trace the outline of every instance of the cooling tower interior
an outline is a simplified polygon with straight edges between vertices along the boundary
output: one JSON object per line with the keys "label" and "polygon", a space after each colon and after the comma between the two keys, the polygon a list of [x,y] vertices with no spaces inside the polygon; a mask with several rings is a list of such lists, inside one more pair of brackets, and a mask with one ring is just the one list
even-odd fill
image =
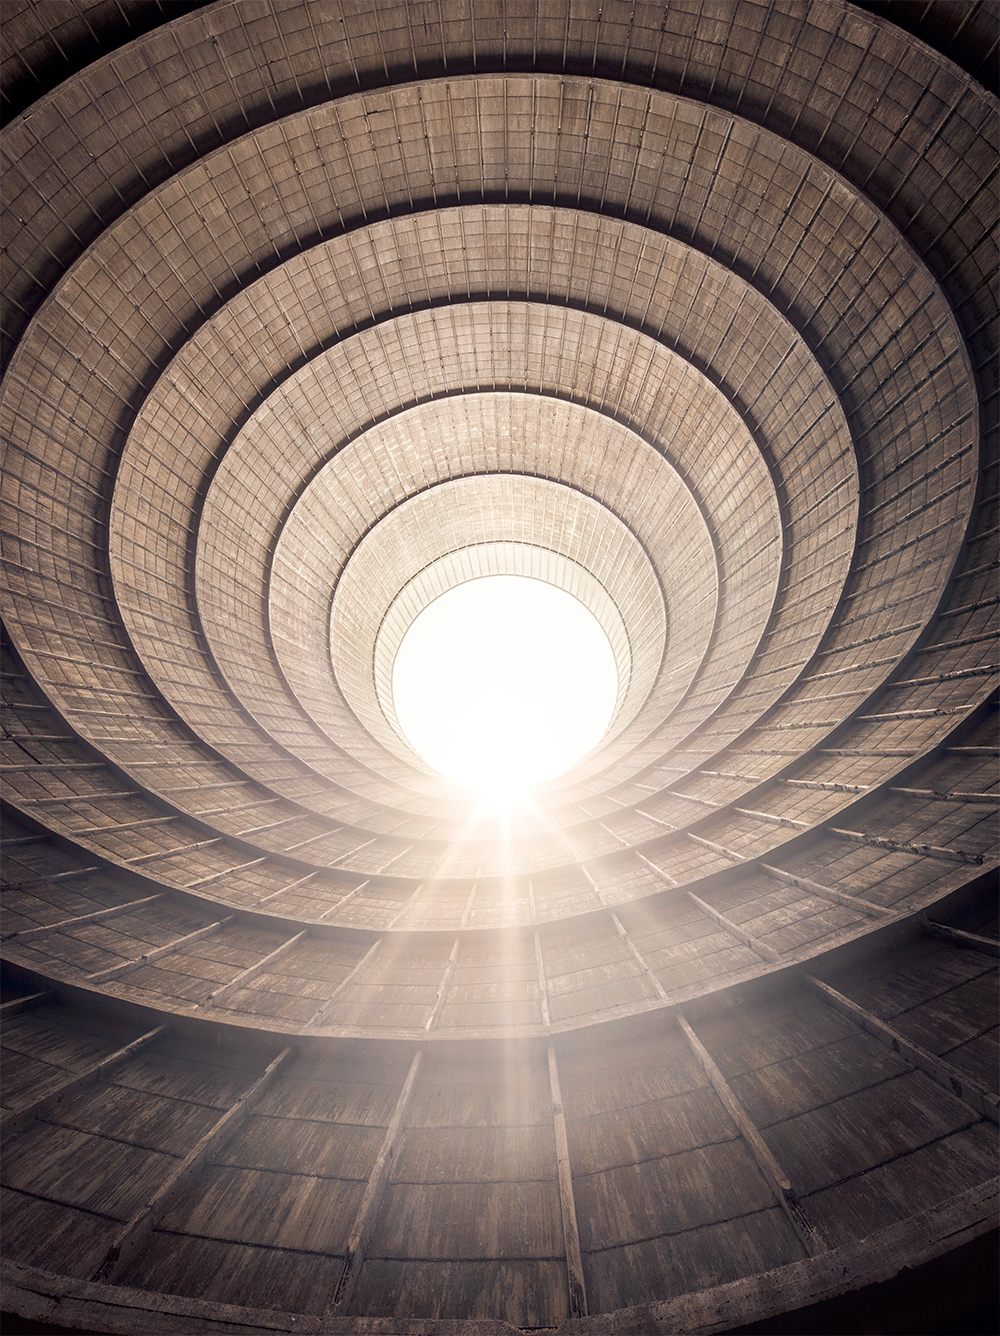
{"label": "cooling tower interior", "polygon": [[[3,136],[3,1306],[12,1331],[148,1336],[520,1336],[694,1336],[728,1332],[965,1332],[994,1269],[997,1204],[997,200],[999,7],[995,0],[215,0],[3,0]],[[619,683],[602,742],[521,800],[492,805],[428,766],[395,717],[392,664],[418,614],[455,587],[493,574],[527,576],[571,593],[607,632]]]}

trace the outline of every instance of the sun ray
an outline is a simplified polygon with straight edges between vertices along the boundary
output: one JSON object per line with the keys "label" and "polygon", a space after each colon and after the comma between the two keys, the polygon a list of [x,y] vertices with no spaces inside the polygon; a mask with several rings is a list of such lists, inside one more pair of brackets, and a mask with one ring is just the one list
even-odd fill
{"label": "sun ray", "polygon": [[402,641],[393,669],[393,702],[399,724],[410,742],[430,765],[476,795],[478,805],[494,811],[523,806],[529,787],[564,772],[602,740],[613,714],[619,687],[617,667],[608,637],[590,610],[566,591],[527,577],[500,576],[477,579],[450,590],[421,611]]}

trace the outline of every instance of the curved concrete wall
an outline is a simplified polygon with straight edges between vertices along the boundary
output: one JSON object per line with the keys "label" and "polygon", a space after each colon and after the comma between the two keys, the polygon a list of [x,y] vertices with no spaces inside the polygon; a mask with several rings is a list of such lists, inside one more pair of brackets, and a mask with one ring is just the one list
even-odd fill
{"label": "curved concrete wall", "polygon": [[[176,5],[162,24],[96,0],[63,15],[66,68],[13,0],[4,69],[12,101],[33,68],[41,92],[5,129],[5,521],[5,1240],[9,1302],[22,1314],[100,1330],[456,1330],[722,1331],[884,1279],[984,1232],[993,1217],[996,1086],[996,545],[995,98],[968,72],[882,16],[843,2],[669,6],[334,5],[303,0]],[[508,818],[487,812],[409,753],[378,701],[388,655],[425,599],[518,543],[605,613],[629,680],[605,743]],[[947,5],[923,19],[950,34]]]}

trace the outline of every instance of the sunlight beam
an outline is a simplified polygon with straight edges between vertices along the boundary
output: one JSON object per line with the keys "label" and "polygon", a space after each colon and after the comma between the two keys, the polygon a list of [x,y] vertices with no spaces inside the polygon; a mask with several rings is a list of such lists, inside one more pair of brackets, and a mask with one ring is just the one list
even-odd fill
{"label": "sunlight beam", "polygon": [[403,637],[393,667],[393,703],[399,725],[414,749],[436,770],[477,793],[486,805],[510,807],[525,798],[527,789],[570,768],[602,740],[614,711],[620,685],[613,652],[604,630],[590,611],[572,595],[543,581],[521,576],[488,576],[452,588],[424,608]]}

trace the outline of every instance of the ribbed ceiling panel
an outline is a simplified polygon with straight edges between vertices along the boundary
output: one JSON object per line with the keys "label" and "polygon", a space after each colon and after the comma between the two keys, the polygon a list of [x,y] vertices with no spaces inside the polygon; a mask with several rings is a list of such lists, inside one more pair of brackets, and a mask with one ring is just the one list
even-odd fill
{"label": "ribbed ceiling panel", "polygon": [[[511,1329],[718,1331],[893,1276],[986,1228],[995,1116],[995,926],[983,901],[996,859],[996,99],[948,56],[975,67],[952,6],[905,18],[945,54],[864,7],[835,0],[647,5],[341,4],[283,0],[141,7],[78,2],[42,33],[34,9],[15,3],[5,24],[4,95],[21,110],[4,130],[6,782],[4,956],[11,988],[6,1237],[20,1312],[73,1295],[70,1327],[307,1331]],[[514,812],[487,811],[413,755],[392,722],[391,659],[412,618],[446,587],[496,570],[530,572],[581,596],[609,631],[623,687],[605,742]],[[969,32],[984,33],[989,13],[968,5]]]}

